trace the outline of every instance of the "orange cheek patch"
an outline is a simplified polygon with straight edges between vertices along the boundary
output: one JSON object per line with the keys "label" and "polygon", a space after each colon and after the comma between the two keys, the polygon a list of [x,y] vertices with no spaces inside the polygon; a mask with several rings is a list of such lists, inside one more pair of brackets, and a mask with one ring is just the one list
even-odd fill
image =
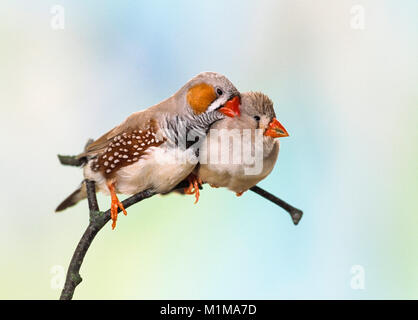
{"label": "orange cheek patch", "polygon": [[192,87],[187,94],[187,101],[197,115],[198,114],[205,112],[209,106],[216,98],[216,94],[214,89],[212,86],[205,83],[201,83]]}

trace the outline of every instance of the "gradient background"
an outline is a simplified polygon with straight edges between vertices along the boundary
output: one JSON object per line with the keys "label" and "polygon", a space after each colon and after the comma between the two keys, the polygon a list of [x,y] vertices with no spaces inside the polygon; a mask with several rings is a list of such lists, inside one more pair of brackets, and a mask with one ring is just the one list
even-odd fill
{"label": "gradient background", "polygon": [[[82,283],[75,292],[75,299],[260,299],[320,298],[355,299],[418,298],[418,210],[417,200],[418,178],[417,162],[418,4],[417,0],[391,1],[220,1],[156,1],[144,3],[137,1],[8,1],[0,3],[0,103],[1,169],[0,299],[56,299],[61,291],[51,287],[54,266],[67,267],[74,249],[88,222],[86,201],[61,214],[54,214],[55,206],[76,187],[83,177],[80,169],[60,166],[55,155],[80,153],[88,137],[96,138],[135,111],[154,104],[171,95],[196,73],[209,70],[224,73],[242,91],[261,90],[274,100],[277,115],[292,136],[282,140],[279,160],[273,172],[259,185],[304,210],[305,216],[296,228],[283,210],[250,192],[239,198],[226,190],[205,188],[197,206],[192,199],[179,196],[155,197],[128,209],[128,217],[121,216],[115,232],[107,225],[94,241],[81,269]],[[366,11],[365,30],[350,29],[350,8],[357,4],[363,5]],[[65,30],[52,30],[50,9],[55,3],[65,7]],[[362,265],[365,271],[365,290],[353,290],[350,286],[352,265]],[[109,208],[109,198],[98,196],[102,209]]]}

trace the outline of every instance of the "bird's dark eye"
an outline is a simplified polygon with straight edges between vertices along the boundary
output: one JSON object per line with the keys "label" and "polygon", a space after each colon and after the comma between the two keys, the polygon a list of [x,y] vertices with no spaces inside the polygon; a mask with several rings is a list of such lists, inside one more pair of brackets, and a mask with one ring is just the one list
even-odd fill
{"label": "bird's dark eye", "polygon": [[219,96],[223,94],[223,91],[222,90],[218,88],[217,91],[217,93]]}
{"label": "bird's dark eye", "polygon": [[260,117],[257,115],[255,117],[254,115],[254,119],[257,121],[260,121]]}

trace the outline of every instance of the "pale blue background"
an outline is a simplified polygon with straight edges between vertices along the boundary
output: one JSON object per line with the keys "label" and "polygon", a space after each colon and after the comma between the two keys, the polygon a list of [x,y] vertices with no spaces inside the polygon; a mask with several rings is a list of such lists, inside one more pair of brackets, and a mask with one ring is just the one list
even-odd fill
{"label": "pale blue background", "polygon": [[[0,5],[0,133],[2,137],[1,169],[0,298],[56,299],[60,292],[51,288],[51,268],[57,265],[66,268],[76,244],[88,222],[86,202],[61,214],[53,214],[54,207],[82,180],[81,170],[59,166],[56,153],[73,154],[80,152],[88,137],[98,137],[133,112],[154,104],[169,96],[197,73],[210,70],[225,74],[241,91],[261,90],[273,99],[278,117],[291,136],[282,140],[278,163],[273,172],[260,185],[303,210],[306,214],[296,228],[284,211],[250,192],[239,198],[226,190],[204,188],[199,205],[193,205],[193,197],[156,197],[128,209],[128,217],[121,216],[115,232],[107,225],[94,242],[80,272],[85,281],[76,289],[75,299],[123,299],[242,298],[257,299],[330,298],[343,299],[418,298],[417,205],[417,40],[418,1],[289,1],[57,1],[2,1]],[[350,29],[350,7],[362,4],[366,11],[365,30]],[[55,3],[65,7],[65,30],[52,30],[50,9]],[[352,290],[350,268],[359,263],[365,270],[365,290]],[[99,196],[102,209],[109,207],[109,198]]]}

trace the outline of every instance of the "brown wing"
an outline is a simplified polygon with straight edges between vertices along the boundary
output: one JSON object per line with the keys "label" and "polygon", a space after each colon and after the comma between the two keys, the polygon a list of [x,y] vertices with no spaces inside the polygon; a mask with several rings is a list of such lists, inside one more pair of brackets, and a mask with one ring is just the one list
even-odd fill
{"label": "brown wing", "polygon": [[130,129],[114,136],[106,145],[91,163],[91,167],[93,171],[100,171],[105,177],[111,177],[120,167],[128,166],[138,161],[146,152],[148,148],[161,145],[166,139],[158,132],[158,128],[155,120],[150,120],[148,125],[141,129]]}
{"label": "brown wing", "polygon": [[93,156],[97,154],[102,152],[111,142],[114,137],[118,134],[114,132],[118,131],[118,127],[116,127],[103,135],[99,138],[91,143],[87,145],[85,151],[77,156],[78,159],[88,156]]}
{"label": "brown wing", "polygon": [[176,114],[179,104],[176,99],[175,94],[167,99],[158,104],[141,111],[136,112],[131,115],[123,122],[118,126],[106,133],[88,146],[86,150],[77,157],[80,158],[90,156],[95,156],[103,152],[113,140],[117,136],[123,133],[127,133],[139,128],[145,130],[146,126],[152,121],[156,114],[162,115],[166,113],[171,114]]}
{"label": "brown wing", "polygon": [[77,156],[79,158],[90,156],[94,156],[101,153],[113,142],[114,138],[123,133],[129,133],[138,128],[145,130],[150,126],[150,122],[152,121],[150,112],[147,112],[150,110],[145,110],[136,112],[131,115],[123,122],[119,125],[109,131],[96,140],[89,144],[85,151]]}

